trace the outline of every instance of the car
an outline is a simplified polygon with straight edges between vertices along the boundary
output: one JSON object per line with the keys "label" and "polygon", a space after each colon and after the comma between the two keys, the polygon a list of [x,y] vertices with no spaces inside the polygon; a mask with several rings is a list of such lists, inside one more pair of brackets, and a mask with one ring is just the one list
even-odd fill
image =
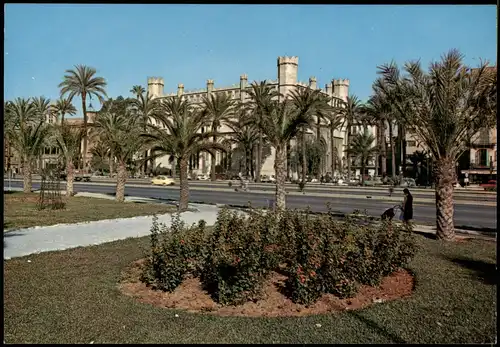
{"label": "car", "polygon": [[196,180],[209,180],[209,176],[205,174],[200,174],[196,176]]}
{"label": "car", "polygon": [[486,190],[491,190],[496,189],[497,185],[497,181],[495,180],[490,180],[486,183],[480,184],[480,187],[484,188]]}
{"label": "car", "polygon": [[273,176],[275,175],[264,175],[262,176],[261,177],[261,182],[264,183],[275,183],[276,181],[275,177]]}
{"label": "car", "polygon": [[156,176],[151,180],[151,184],[154,185],[171,186],[175,184],[174,178],[173,180],[172,178],[165,176]]}

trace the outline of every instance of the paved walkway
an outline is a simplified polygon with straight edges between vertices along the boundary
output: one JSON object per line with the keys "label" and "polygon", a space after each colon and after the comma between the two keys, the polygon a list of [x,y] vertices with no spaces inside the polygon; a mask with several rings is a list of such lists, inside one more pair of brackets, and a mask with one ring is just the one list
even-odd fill
{"label": "paved walkway", "polygon": [[[151,216],[97,221],[82,223],[54,225],[45,227],[38,227],[14,230],[4,233],[4,259],[9,259],[37,253],[89,246],[135,237],[141,237],[149,235],[152,222]],[[198,204],[189,204],[190,208],[196,210],[181,213],[181,220],[190,225],[204,219],[208,225],[214,225],[220,208],[216,205]],[[435,228],[422,225],[415,225],[415,231],[435,234]],[[158,215],[158,221],[167,225],[171,224],[171,214]],[[77,196],[90,196],[111,199],[115,198],[103,194],[91,193],[78,193]],[[489,233],[484,234],[480,232],[456,230],[457,232],[469,234],[471,236],[494,236]],[[150,201],[153,199],[129,197],[125,199],[131,201]]]}

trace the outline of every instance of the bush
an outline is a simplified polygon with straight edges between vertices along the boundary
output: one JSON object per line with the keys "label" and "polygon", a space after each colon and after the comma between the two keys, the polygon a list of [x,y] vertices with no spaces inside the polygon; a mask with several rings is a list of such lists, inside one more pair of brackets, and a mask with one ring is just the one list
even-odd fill
{"label": "bush", "polygon": [[235,305],[259,299],[264,284],[273,270],[286,274],[285,291],[293,302],[311,306],[323,293],[331,293],[341,298],[354,297],[360,284],[378,285],[382,279],[408,263],[415,252],[415,244],[412,233],[406,231],[406,227],[394,225],[388,222],[376,226],[366,219],[349,217],[339,222],[333,212],[317,215],[308,212],[286,210],[277,212],[250,209],[247,216],[224,209],[219,212],[215,227],[207,233],[204,221],[187,228],[176,215],[170,228],[160,226],[154,216],[151,231],[151,250],[144,267],[142,280],[153,288],[168,291],[174,291],[188,274],[199,277],[204,287],[215,301],[223,305]]}

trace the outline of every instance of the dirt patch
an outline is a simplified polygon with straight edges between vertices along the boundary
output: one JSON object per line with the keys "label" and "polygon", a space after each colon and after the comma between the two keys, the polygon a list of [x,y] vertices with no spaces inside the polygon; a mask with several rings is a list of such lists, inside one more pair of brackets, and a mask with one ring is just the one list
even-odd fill
{"label": "dirt patch", "polygon": [[408,271],[401,269],[384,279],[379,287],[361,286],[355,298],[342,299],[330,294],[325,294],[314,304],[308,307],[294,303],[289,299],[280,293],[279,289],[286,280],[286,276],[273,272],[264,287],[262,299],[257,302],[248,302],[239,306],[221,306],[214,302],[208,293],[204,291],[198,278],[188,278],[172,293],[153,290],[139,280],[143,259],[133,263],[125,273],[119,287],[124,294],[135,298],[139,301],[161,307],[181,309],[197,313],[204,312],[224,316],[270,317],[301,316],[329,313],[339,311],[360,309],[377,302],[394,300],[412,295],[414,283],[413,277]]}

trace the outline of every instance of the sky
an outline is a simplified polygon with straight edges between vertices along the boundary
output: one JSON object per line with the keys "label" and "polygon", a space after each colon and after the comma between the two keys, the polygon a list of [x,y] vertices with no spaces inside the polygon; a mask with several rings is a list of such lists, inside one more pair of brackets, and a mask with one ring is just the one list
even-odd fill
{"label": "sky", "polygon": [[[307,83],[310,76],[315,76],[321,89],[333,79],[346,78],[350,80],[350,92],[364,101],[370,96],[377,66],[393,60],[400,64],[410,60],[420,59],[424,67],[454,47],[465,55],[465,64],[476,66],[482,58],[496,64],[497,40],[496,5],[397,6],[391,5],[152,5],[126,4],[109,5],[45,4],[6,4],[5,10],[4,73],[4,100],[20,97],[44,96],[53,99],[59,98],[58,86],[67,70],[78,64],[94,67],[99,75],[108,81],[107,92],[109,97],[131,96],[130,87],[139,84],[146,87],[148,76],[164,77],[166,93],[175,92],[179,83],[183,83],[186,91],[205,88],[207,79],[214,79],[216,88],[238,84],[240,75],[246,73],[250,82],[277,78],[277,56],[299,56],[298,80]],[[81,113],[81,101],[78,97],[73,103]],[[99,110],[97,99],[92,106]]]}

